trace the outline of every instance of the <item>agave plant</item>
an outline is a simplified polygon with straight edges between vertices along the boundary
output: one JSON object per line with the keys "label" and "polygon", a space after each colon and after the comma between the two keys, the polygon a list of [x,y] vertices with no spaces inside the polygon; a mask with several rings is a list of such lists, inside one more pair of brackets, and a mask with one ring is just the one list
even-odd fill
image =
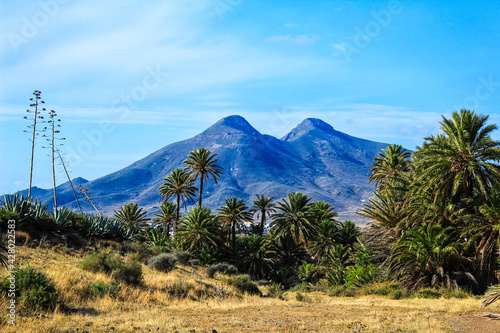
{"label": "agave plant", "polygon": [[1,202],[2,207],[11,212],[19,214],[21,222],[22,221],[30,217],[30,210],[32,202],[32,198],[24,197],[25,196],[18,193],[11,195],[4,195],[3,199]]}
{"label": "agave plant", "polygon": [[86,217],[90,223],[89,231],[88,235],[103,238],[117,238],[130,239],[133,235],[133,231],[125,226],[124,224],[119,221],[115,219],[109,218],[105,216],[91,214],[87,214]]}
{"label": "agave plant", "polygon": [[53,214],[53,218],[54,218],[59,229],[68,229],[69,227],[70,221],[71,223],[70,219],[72,215],[72,211],[63,206],[61,206],[54,210]]}

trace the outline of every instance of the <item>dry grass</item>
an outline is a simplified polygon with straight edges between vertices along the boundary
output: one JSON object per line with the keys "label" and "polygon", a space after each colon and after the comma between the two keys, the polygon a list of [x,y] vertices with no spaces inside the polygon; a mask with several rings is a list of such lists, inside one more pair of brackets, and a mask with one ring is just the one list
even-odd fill
{"label": "dry grass", "polygon": [[[16,328],[5,325],[6,317],[2,315],[0,330],[4,332],[130,332],[134,331],[171,332],[210,332],[213,328],[219,332],[450,332],[450,320],[466,314],[478,313],[479,299],[410,299],[396,300],[375,296],[353,298],[331,297],[322,293],[307,293],[307,301],[297,301],[295,292],[285,292],[284,300],[238,294],[232,289],[204,276],[201,269],[195,272],[192,268],[182,266],[168,274],[157,272],[143,265],[144,287],[123,286],[116,298],[87,298],[82,296],[82,291],[88,283],[99,281],[110,282],[110,277],[104,274],[95,274],[78,269],[77,264],[83,259],[83,255],[75,252],[70,255],[47,249],[18,247],[18,260],[38,268],[55,281],[57,290],[62,294],[64,302],[73,310],[70,315],[58,311],[44,315],[18,318]],[[175,297],[169,291],[176,285],[188,290],[184,298]],[[1,305],[4,310],[6,298],[1,298]]]}

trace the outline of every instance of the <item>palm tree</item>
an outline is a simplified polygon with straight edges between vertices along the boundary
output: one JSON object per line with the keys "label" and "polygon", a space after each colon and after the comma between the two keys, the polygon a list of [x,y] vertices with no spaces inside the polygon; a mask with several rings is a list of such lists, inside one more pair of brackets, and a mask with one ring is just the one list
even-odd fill
{"label": "palm tree", "polygon": [[214,215],[211,214],[210,210],[204,207],[195,207],[185,215],[178,226],[177,237],[179,238],[181,247],[193,253],[198,253],[204,248],[208,248],[212,246],[218,247],[221,242],[220,233],[221,235],[221,229]]}
{"label": "palm tree", "polygon": [[436,136],[427,137],[422,148],[418,148],[415,155],[420,178],[426,183],[426,188],[435,186],[434,200],[444,197],[453,197],[453,204],[464,199],[472,198],[475,190],[482,195],[484,200],[488,200],[488,193],[493,183],[500,180],[500,170],[498,166],[500,159],[500,142],[492,139],[490,135],[497,128],[496,124],[485,126],[489,116],[480,115],[468,110],[461,110],[460,113],[453,111],[451,119],[443,118],[440,127],[444,133]]}
{"label": "palm tree", "polygon": [[125,225],[129,228],[135,233],[139,232],[143,227],[147,226],[149,219],[145,217],[148,212],[140,208],[138,204],[130,203],[122,206],[119,211],[115,211],[114,217]]}
{"label": "palm tree", "polygon": [[336,239],[339,244],[343,245],[348,246],[352,249],[353,245],[357,242],[358,237],[360,236],[360,232],[358,228],[352,221],[346,220],[345,222],[341,222],[339,228],[338,227],[337,237]]}
{"label": "palm tree", "polygon": [[377,187],[386,185],[396,181],[399,181],[405,172],[409,171],[409,159],[412,154],[400,145],[392,144],[378,153],[378,157],[374,157],[374,163],[371,165],[369,181],[375,181]]}
{"label": "palm tree", "polygon": [[184,168],[188,170],[190,177],[193,181],[200,177],[199,195],[198,200],[198,206],[201,207],[202,201],[203,184],[208,182],[208,178],[212,178],[216,184],[222,173],[222,167],[216,164],[218,160],[214,158],[218,155],[216,154],[211,154],[211,151],[207,150],[204,148],[199,148],[196,150],[190,152],[188,158],[182,162],[188,165]]}
{"label": "palm tree", "polygon": [[274,207],[276,206],[272,203],[273,197],[264,197],[264,195],[256,195],[257,199],[253,201],[254,209],[253,208],[251,212],[253,213],[257,213],[257,217],[258,219],[260,214],[260,220],[261,218],[260,225],[260,235],[262,236],[263,235],[266,219],[266,217],[272,216],[270,215],[276,212],[275,211]]}
{"label": "palm tree", "polygon": [[313,258],[319,261],[323,260],[327,256],[330,251],[337,243],[337,235],[339,230],[337,222],[330,220],[323,220],[318,226],[317,233],[312,242],[310,247],[310,251]]}
{"label": "palm tree", "polygon": [[462,245],[454,231],[453,227],[444,228],[436,224],[429,224],[425,223],[416,229],[406,231],[404,235],[395,243],[391,255],[389,266],[389,275],[402,283],[402,285],[411,290],[417,290],[423,287],[444,287],[452,289],[460,288],[460,286],[468,288],[472,284],[476,284],[475,278],[468,271],[468,267],[472,263],[461,255]]}
{"label": "palm tree", "polygon": [[271,253],[267,245],[266,240],[262,236],[258,235],[252,235],[245,239],[243,247],[243,252],[240,259],[238,260],[239,266],[242,271],[247,272],[254,278],[256,279],[264,277],[267,272],[271,269],[271,258],[270,260]]}
{"label": "palm tree", "polygon": [[176,220],[177,205],[170,202],[165,201],[160,207],[157,212],[154,216],[155,217],[153,221],[154,225],[155,225],[163,229],[166,229],[167,235],[170,235],[170,228],[172,227]]}
{"label": "palm tree", "polygon": [[335,207],[334,207],[330,204],[324,201],[317,201],[313,203],[312,208],[314,215],[314,216],[318,222],[319,223],[323,221],[334,221],[334,216],[335,218],[338,214],[334,211]]}
{"label": "palm tree", "polygon": [[176,217],[175,221],[174,230],[179,222],[180,210],[180,206],[181,202],[186,206],[186,201],[192,201],[195,195],[196,189],[193,185],[193,181],[189,177],[188,173],[181,169],[176,169],[171,171],[170,175],[163,179],[167,182],[162,184],[159,188],[159,193],[161,196],[160,200],[164,199],[165,202],[172,197],[176,195]]}
{"label": "palm tree", "polygon": [[232,197],[225,200],[225,205],[218,209],[218,217],[223,223],[229,227],[230,231],[232,248],[233,252],[233,258],[236,254],[236,230],[237,228],[241,230],[244,225],[244,221],[251,221],[252,216],[243,200],[239,200],[235,197]]}
{"label": "palm tree", "polygon": [[[306,244],[316,235],[318,222],[314,217],[314,213],[310,202],[312,198],[300,192],[289,193],[286,200],[284,198],[276,204],[277,212],[272,215],[274,220],[271,224],[271,228],[273,228],[276,236],[281,236],[285,237],[288,243],[288,247],[292,249],[296,248],[298,244],[302,242]],[[287,263],[291,265],[292,258],[290,256]]]}

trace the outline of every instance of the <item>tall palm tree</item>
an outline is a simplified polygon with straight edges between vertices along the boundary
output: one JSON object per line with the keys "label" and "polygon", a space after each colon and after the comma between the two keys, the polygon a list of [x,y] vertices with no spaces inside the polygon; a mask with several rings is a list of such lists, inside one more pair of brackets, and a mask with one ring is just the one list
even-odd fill
{"label": "tall palm tree", "polygon": [[146,218],[147,211],[143,210],[138,204],[131,203],[123,205],[118,211],[115,211],[114,217],[125,225],[131,230],[135,233],[139,232],[143,228],[148,225],[147,224],[150,218]]}
{"label": "tall palm tree", "polygon": [[174,230],[179,222],[180,210],[181,201],[185,206],[187,201],[192,201],[195,195],[197,188],[193,186],[193,182],[190,178],[187,172],[181,169],[175,169],[166,177],[164,179],[166,182],[162,184],[159,188],[159,193],[161,196],[160,200],[164,199],[165,202],[170,198],[176,195],[176,217],[175,221]]}
{"label": "tall palm tree", "polygon": [[193,253],[198,253],[201,249],[213,246],[218,247],[222,241],[220,237],[221,231],[220,225],[219,225],[215,216],[211,214],[210,210],[204,207],[195,207],[185,215],[178,226],[177,237],[179,238],[181,247]]}
{"label": "tall palm tree", "polygon": [[415,155],[420,178],[425,182],[427,188],[436,186],[434,199],[438,201],[440,197],[452,197],[454,203],[464,199],[472,198],[475,191],[488,201],[488,193],[493,183],[500,180],[500,169],[498,165],[500,158],[500,142],[492,139],[490,135],[497,127],[496,125],[486,125],[489,116],[480,115],[468,110],[461,110],[460,113],[453,112],[450,120],[444,117],[440,127],[444,134],[425,138],[424,146],[417,149]]}
{"label": "tall palm tree", "polygon": [[216,154],[212,154],[210,150],[206,150],[205,148],[197,148],[199,149],[190,152],[188,158],[182,162],[188,165],[184,168],[190,171],[189,172],[190,178],[194,181],[199,177],[200,181],[198,202],[198,206],[201,207],[202,199],[203,185],[207,183],[209,178],[212,178],[216,184],[222,173],[222,167],[216,164],[218,160],[214,158],[218,155]]}
{"label": "tall palm tree", "polygon": [[392,144],[378,153],[378,156],[374,158],[374,162],[371,166],[369,180],[370,182],[375,181],[377,187],[385,185],[401,179],[402,174],[409,170],[409,159],[412,154],[400,145]]}
{"label": "tall palm tree", "polygon": [[257,219],[260,215],[260,235],[263,235],[266,219],[266,218],[271,216],[275,211],[274,207],[276,206],[272,203],[273,197],[264,197],[264,195],[256,195],[257,199],[253,201],[254,209],[250,212],[257,213]]}
{"label": "tall palm tree", "polygon": [[[306,244],[313,239],[316,234],[318,222],[314,217],[314,213],[310,202],[312,198],[300,192],[288,193],[286,200],[284,197],[276,204],[277,212],[272,215],[274,220],[271,224],[271,228],[275,229],[274,232],[277,237],[282,236],[287,239],[288,245],[291,249],[296,248],[297,244],[302,242]],[[292,264],[292,258],[288,257],[288,264]]]}
{"label": "tall palm tree", "polygon": [[158,212],[154,214],[154,218],[153,223],[157,226],[163,229],[166,229],[167,235],[170,235],[171,226],[172,227],[176,220],[177,205],[166,201],[159,207]]}
{"label": "tall palm tree", "polygon": [[244,221],[251,221],[252,216],[243,200],[239,200],[235,197],[232,197],[225,200],[225,205],[218,209],[218,217],[224,224],[228,226],[230,230],[231,240],[231,245],[233,253],[234,258],[236,254],[236,230],[237,228],[241,230],[244,225]]}

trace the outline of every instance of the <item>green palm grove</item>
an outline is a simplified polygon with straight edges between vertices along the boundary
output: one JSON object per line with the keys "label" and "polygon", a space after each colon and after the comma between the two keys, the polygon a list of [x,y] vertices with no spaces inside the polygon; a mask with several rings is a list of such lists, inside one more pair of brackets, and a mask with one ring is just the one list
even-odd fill
{"label": "green palm grove", "polygon": [[[3,197],[1,211],[2,229],[5,221],[13,217],[20,220],[19,229],[52,224],[52,229],[71,230],[83,236],[133,241],[163,252],[186,251],[202,265],[228,263],[236,265],[240,273],[248,274],[254,279],[266,279],[287,287],[303,284],[309,287],[322,281],[332,287],[350,290],[375,282],[391,281],[410,291],[428,288],[460,290],[482,295],[489,287],[498,283],[498,255],[500,235],[500,143],[491,137],[497,126],[488,123],[488,117],[468,110],[461,110],[440,121],[441,133],[424,138],[423,144],[411,152],[398,145],[390,145],[376,156],[369,172],[369,179],[376,186],[373,195],[357,213],[369,220],[368,226],[361,230],[351,221],[338,221],[335,207],[324,201],[315,201],[307,193],[295,192],[278,199],[258,193],[249,207],[243,198],[232,197],[225,199],[220,207],[212,211],[202,205],[203,189],[211,180],[216,184],[224,173],[216,154],[204,148],[192,150],[184,161],[185,168],[172,170],[158,188],[161,204],[150,220],[145,210],[134,203],[126,204],[118,210],[113,218],[96,215],[74,213],[63,208],[52,216],[45,205],[33,199],[16,195]],[[0,265],[5,263],[4,257],[0,256]]]}

